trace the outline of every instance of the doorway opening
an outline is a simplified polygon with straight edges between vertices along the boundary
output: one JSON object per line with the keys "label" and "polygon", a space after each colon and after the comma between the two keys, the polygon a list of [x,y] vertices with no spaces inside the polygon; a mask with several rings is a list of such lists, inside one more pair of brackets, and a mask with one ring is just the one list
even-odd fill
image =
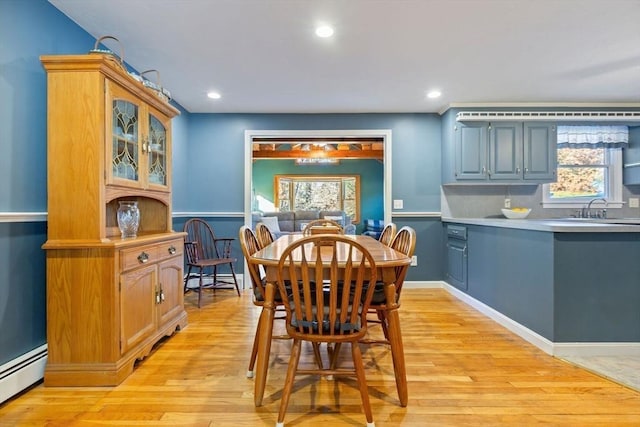
{"label": "doorway opening", "polygon": [[[383,218],[386,223],[391,221],[391,165],[391,153],[392,133],[390,129],[380,130],[245,130],[245,182],[244,207],[245,225],[252,226],[253,190],[253,177],[254,146],[264,144],[264,148],[278,144],[290,144],[311,145],[324,143],[337,145],[341,142],[350,142],[362,144],[375,140],[382,144],[383,180]],[[254,150],[259,153],[276,150]],[[292,158],[293,154],[284,154],[285,158]]]}

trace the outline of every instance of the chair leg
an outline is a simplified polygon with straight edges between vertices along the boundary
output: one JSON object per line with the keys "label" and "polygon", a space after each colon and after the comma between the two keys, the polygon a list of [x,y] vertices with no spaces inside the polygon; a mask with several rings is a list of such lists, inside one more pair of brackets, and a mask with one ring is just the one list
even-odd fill
{"label": "chair leg", "polygon": [[362,401],[363,408],[365,415],[368,427],[372,427],[375,426],[372,415],[372,411],[370,403],[367,384],[365,374],[361,351],[358,342],[351,342],[353,361]]}
{"label": "chair leg", "polygon": [[184,288],[183,293],[185,293],[188,291],[188,287],[187,286],[190,276],[192,268],[191,264],[190,266],[189,264],[187,271],[187,273],[184,280]]}
{"label": "chair leg", "polygon": [[323,364],[320,352],[320,343],[316,342],[312,342],[313,349],[315,358],[319,369],[323,369]]}
{"label": "chair leg", "polygon": [[247,375],[248,379],[253,377],[253,373],[257,356],[259,339],[259,332],[261,329],[262,316],[259,316],[258,324],[257,325],[253,345],[249,364],[246,377]]}
{"label": "chair leg", "polygon": [[378,310],[377,312],[378,318],[380,321],[384,336],[387,341],[389,340],[387,322],[386,311],[382,310]]}
{"label": "chair leg", "polygon": [[285,381],[285,384],[282,392],[281,403],[276,426],[284,426],[284,419],[288,405],[299,361],[301,349],[301,340],[294,340],[292,348]]}
{"label": "chair leg", "polygon": [[216,292],[216,286],[218,282],[217,279],[217,266],[213,266],[213,279],[212,286],[214,296]]}
{"label": "chair leg", "polygon": [[335,370],[337,367],[337,362],[339,353],[342,343],[337,342],[334,346],[331,354],[331,358],[330,369]]}
{"label": "chair leg", "polygon": [[198,301],[198,308],[201,308],[201,303],[203,288],[203,270],[204,269],[200,268],[199,282]]}
{"label": "chair leg", "polygon": [[230,264],[230,267],[232,275],[237,293],[238,296],[240,296],[240,292],[238,283],[234,269],[233,264]]}

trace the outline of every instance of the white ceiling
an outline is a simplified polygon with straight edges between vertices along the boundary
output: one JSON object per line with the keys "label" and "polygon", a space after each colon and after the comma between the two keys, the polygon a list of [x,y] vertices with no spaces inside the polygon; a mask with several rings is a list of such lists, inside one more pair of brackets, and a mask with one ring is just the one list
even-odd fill
{"label": "white ceiling", "polygon": [[[48,0],[96,38],[106,34],[117,37],[124,47],[124,60],[139,71],[152,68],[160,71],[161,84],[170,91],[174,99],[192,113],[253,112],[257,113],[438,112],[453,104],[543,103],[547,105],[574,103],[640,103],[640,0]],[[319,39],[313,34],[317,23],[329,23],[336,29],[332,39]],[[444,95],[436,100],[427,100],[425,92],[437,87]],[[207,99],[206,92],[217,89],[223,96],[218,100]],[[114,42],[104,43],[117,54],[121,48]]]}

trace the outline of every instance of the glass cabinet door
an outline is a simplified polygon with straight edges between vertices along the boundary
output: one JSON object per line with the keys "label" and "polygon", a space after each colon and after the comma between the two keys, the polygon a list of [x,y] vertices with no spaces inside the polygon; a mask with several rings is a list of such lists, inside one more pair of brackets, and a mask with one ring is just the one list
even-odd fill
{"label": "glass cabinet door", "polygon": [[132,94],[115,85],[107,85],[108,104],[112,111],[107,112],[106,127],[106,148],[107,170],[105,174],[106,184],[135,189],[151,189],[168,193],[170,184],[170,152],[171,148],[170,135],[170,119],[152,106],[139,100]]}
{"label": "glass cabinet door", "polygon": [[113,99],[112,104],[112,173],[114,178],[117,178],[138,181],[140,172],[139,143],[139,109],[137,105],[122,99]]}
{"label": "glass cabinet door", "polygon": [[147,152],[148,152],[148,176],[150,185],[167,185],[167,161],[166,157],[167,149],[167,130],[162,121],[157,118],[152,114],[149,114],[149,132]]}

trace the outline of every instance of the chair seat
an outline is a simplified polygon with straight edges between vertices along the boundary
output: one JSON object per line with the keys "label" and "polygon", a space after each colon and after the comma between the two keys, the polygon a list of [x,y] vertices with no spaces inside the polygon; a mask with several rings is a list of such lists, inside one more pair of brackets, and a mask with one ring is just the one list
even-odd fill
{"label": "chair seat", "polygon": [[198,260],[197,262],[189,263],[192,265],[196,267],[209,267],[238,262],[236,258],[220,258],[218,259],[208,259]]}
{"label": "chair seat", "polygon": [[[254,298],[255,302],[259,304],[264,303],[265,299],[260,288],[258,286],[254,286],[253,289]],[[276,288],[275,291],[274,298],[274,302],[278,304],[282,304],[282,297],[278,288]],[[262,281],[262,284],[263,290],[266,286],[266,281],[264,278]]]}
{"label": "chair seat", "polygon": [[386,304],[387,301],[384,289],[384,284],[381,282],[376,282],[374,292],[371,301],[371,305],[377,305]]}

